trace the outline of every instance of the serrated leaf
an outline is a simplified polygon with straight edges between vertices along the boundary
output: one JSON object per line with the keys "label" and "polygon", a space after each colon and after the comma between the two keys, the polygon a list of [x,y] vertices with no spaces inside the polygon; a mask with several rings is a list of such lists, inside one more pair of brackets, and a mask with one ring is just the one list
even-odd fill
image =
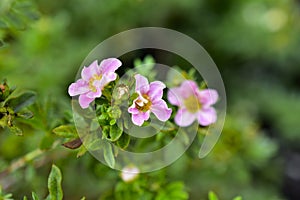
{"label": "serrated leaf", "polygon": [[48,186],[50,198],[52,200],[62,200],[63,198],[63,193],[61,185],[62,179],[61,171],[60,170],[57,166],[53,165],[52,164],[52,168],[48,179]]}
{"label": "serrated leaf", "polygon": [[114,168],[115,164],[115,160],[111,144],[108,142],[104,142],[103,144],[103,148],[104,158],[109,167]]}
{"label": "serrated leaf", "polygon": [[54,134],[60,137],[67,138],[77,138],[78,136],[75,126],[71,125],[61,125],[61,126],[54,128],[53,131]]}

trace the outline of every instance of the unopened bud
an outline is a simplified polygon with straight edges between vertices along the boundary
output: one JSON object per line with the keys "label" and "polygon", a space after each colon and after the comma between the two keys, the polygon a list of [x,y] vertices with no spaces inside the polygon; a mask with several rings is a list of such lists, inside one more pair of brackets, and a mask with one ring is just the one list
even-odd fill
{"label": "unopened bud", "polygon": [[114,94],[115,99],[120,100],[124,98],[124,97],[128,98],[129,94],[129,90],[128,86],[124,84],[121,84],[117,86],[115,90],[115,96]]}
{"label": "unopened bud", "polygon": [[122,170],[121,177],[124,182],[130,182],[134,180],[138,177],[138,175],[140,172],[138,168],[134,166],[126,166],[128,167],[124,167]]}

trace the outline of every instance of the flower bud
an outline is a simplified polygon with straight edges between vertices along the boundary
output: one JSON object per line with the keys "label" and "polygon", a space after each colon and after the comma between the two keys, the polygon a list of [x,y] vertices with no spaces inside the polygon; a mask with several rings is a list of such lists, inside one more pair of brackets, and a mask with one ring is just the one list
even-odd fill
{"label": "flower bud", "polygon": [[126,166],[128,167],[124,167],[122,170],[121,177],[124,182],[130,182],[134,180],[138,177],[139,172],[140,172],[138,168],[134,166]]}
{"label": "flower bud", "polygon": [[129,90],[128,86],[124,84],[121,84],[117,86],[114,93],[114,99],[116,100],[120,100],[127,99],[129,96]]}

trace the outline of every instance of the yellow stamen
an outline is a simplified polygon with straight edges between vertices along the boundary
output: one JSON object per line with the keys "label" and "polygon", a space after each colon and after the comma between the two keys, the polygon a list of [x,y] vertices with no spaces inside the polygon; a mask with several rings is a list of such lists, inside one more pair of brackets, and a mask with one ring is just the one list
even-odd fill
{"label": "yellow stamen", "polygon": [[140,96],[138,100],[135,101],[135,107],[139,110],[143,112],[148,112],[146,111],[150,110],[152,103],[150,100],[149,96],[144,94],[145,95]]}
{"label": "yellow stamen", "polygon": [[96,74],[94,75],[89,80],[89,87],[92,92],[96,92],[97,90],[97,88],[93,85],[95,80],[101,80],[102,78],[102,74],[98,75]]}
{"label": "yellow stamen", "polygon": [[197,97],[193,95],[191,95],[191,96],[187,98],[184,100],[184,104],[187,110],[191,113],[195,113],[199,110],[201,109],[201,105]]}

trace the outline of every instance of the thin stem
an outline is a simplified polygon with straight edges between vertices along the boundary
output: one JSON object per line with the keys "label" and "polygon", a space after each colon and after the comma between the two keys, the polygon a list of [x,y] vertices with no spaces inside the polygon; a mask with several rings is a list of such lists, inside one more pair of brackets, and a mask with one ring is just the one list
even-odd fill
{"label": "thin stem", "polygon": [[[6,169],[1,172],[0,173],[0,178],[3,178],[9,174],[23,167],[28,163],[31,162],[41,156],[46,152],[47,152],[46,150],[36,149],[26,154],[20,158],[19,158],[11,163]],[[52,146],[51,150],[52,150],[56,147],[57,147],[60,142],[58,141],[56,141]]]}

